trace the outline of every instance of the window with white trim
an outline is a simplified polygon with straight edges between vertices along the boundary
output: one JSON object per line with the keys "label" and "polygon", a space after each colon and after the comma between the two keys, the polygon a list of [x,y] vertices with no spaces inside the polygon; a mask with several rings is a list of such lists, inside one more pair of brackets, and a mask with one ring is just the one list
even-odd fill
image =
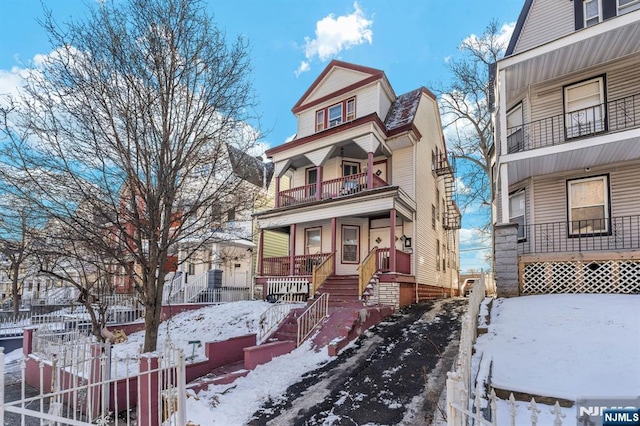
{"label": "window with white trim", "polygon": [[640,0],[617,0],[617,5],[619,14],[622,14],[630,12],[636,10],[640,9]]}
{"label": "window with white trim", "polygon": [[599,235],[609,233],[609,192],[608,175],[571,180],[567,180],[567,198],[568,202],[569,236],[590,235]]}
{"label": "window with white trim", "polygon": [[601,0],[584,0],[583,4],[584,10],[584,26],[587,27],[594,25],[602,21],[602,11]]}
{"label": "window with white trim", "polygon": [[307,192],[307,196],[314,196],[316,195],[318,175],[318,170],[316,167],[306,168],[306,178]]}
{"label": "window with white trim", "polygon": [[441,263],[440,254],[440,239],[436,240],[436,270],[440,270]]}
{"label": "window with white trim", "polygon": [[319,227],[317,228],[307,228],[305,231],[305,254],[314,254],[321,253],[321,228]]}
{"label": "window with white trim", "polygon": [[567,138],[573,138],[597,133],[605,130],[604,105],[604,77],[598,77],[593,79],[588,80],[568,86],[564,87],[565,118],[566,134]]}
{"label": "window with white trim", "polygon": [[342,263],[359,263],[359,227],[355,226],[343,225],[342,230]]}
{"label": "window with white trim", "polygon": [[523,114],[522,103],[507,112],[506,121],[507,119],[507,139],[508,153],[518,152],[524,150],[524,139],[523,118]]}
{"label": "window with white trim", "polygon": [[316,118],[315,127],[317,132],[334,127],[343,123],[355,120],[356,116],[356,98],[352,97],[330,106],[316,111]]}
{"label": "window with white trim", "polygon": [[517,237],[519,241],[526,239],[526,193],[524,189],[509,196],[509,223],[518,223]]}

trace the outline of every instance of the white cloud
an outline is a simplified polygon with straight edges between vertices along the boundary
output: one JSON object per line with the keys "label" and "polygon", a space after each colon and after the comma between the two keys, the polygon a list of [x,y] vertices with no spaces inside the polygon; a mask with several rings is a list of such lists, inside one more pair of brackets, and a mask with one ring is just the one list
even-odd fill
{"label": "white cloud", "polygon": [[330,14],[316,23],[315,38],[305,37],[305,54],[306,60],[302,61],[295,73],[297,77],[303,72],[310,70],[310,63],[316,57],[324,62],[337,55],[342,51],[367,42],[371,45],[373,36],[372,26],[373,20],[367,18],[357,2],[354,2],[354,10],[351,14],[334,17],[334,14]]}
{"label": "white cloud", "polygon": [[[503,24],[497,36],[497,44],[502,45],[506,47],[508,44],[516,24],[515,22]],[[461,44],[462,45],[466,45],[473,46],[477,50],[484,50],[482,46],[479,42],[478,35],[472,34],[465,38]]]}

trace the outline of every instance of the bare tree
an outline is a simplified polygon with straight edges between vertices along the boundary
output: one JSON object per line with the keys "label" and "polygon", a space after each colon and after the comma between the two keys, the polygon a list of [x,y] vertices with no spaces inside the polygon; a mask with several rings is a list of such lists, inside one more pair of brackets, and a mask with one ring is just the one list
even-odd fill
{"label": "bare tree", "polygon": [[11,284],[10,293],[14,317],[18,316],[21,304],[22,292],[24,281],[34,274],[35,270],[30,266],[37,253],[37,246],[35,242],[33,232],[40,225],[39,220],[34,209],[22,203],[14,197],[5,195],[0,202],[0,208],[2,215],[0,222],[0,253],[2,254],[4,266],[3,270]]}
{"label": "bare tree", "polygon": [[156,350],[167,259],[182,241],[189,241],[194,250],[211,238],[209,218],[213,204],[225,210],[247,208],[256,198],[251,192],[237,190],[243,179],[235,173],[226,154],[228,142],[246,154],[260,135],[247,124],[254,104],[247,44],[241,37],[229,44],[206,12],[202,0],[129,0],[122,2],[101,2],[92,8],[87,18],[59,26],[47,12],[43,23],[55,50],[28,73],[20,98],[7,99],[0,112],[3,148],[1,173],[14,193],[31,201],[66,228],[87,253],[99,254],[129,273],[133,285],[146,309],[144,351]]}
{"label": "bare tree", "polygon": [[459,47],[460,56],[449,61],[447,65],[451,78],[451,83],[435,89],[439,96],[441,112],[447,137],[447,149],[457,161],[459,203],[463,210],[472,205],[479,205],[486,210],[488,227],[491,200],[490,187],[490,175],[491,149],[493,145],[493,131],[490,107],[491,94],[493,87],[490,83],[489,69],[504,55],[507,40],[496,21],[492,21],[479,37],[471,36],[464,40]]}

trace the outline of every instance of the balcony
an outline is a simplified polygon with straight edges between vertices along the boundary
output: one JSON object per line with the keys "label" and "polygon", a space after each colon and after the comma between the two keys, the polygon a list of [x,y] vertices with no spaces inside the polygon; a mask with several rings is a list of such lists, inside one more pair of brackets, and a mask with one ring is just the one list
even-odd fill
{"label": "balcony", "polygon": [[[364,192],[369,190],[367,183],[367,173],[361,173],[343,177],[281,191],[278,193],[276,206],[280,207],[300,205],[316,201],[338,198]],[[373,176],[372,189],[388,186],[386,182],[374,174]]]}
{"label": "balcony", "polygon": [[380,248],[376,250],[377,258],[376,262],[377,270],[383,273],[390,272],[395,272],[407,274],[411,274],[411,255],[402,251],[395,249],[396,259],[396,271],[392,271],[390,267],[389,257],[390,253],[390,248]]}
{"label": "balcony", "polygon": [[607,219],[597,219],[566,222],[558,222],[527,225],[519,228],[518,254],[558,253],[623,250],[635,250],[640,249],[640,216],[624,216]]}
{"label": "balcony", "polygon": [[509,154],[568,143],[587,137],[592,137],[597,135],[616,132],[635,128],[640,126],[640,93],[629,96],[591,107],[543,119],[513,127],[507,129],[507,150]]}

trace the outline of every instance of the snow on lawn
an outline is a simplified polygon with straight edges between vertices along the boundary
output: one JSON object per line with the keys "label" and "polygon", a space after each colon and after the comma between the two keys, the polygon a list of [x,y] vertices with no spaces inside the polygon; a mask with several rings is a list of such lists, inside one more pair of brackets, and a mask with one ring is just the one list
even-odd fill
{"label": "snow on lawn", "polygon": [[[194,354],[193,362],[205,361],[204,348],[204,342],[213,342],[225,340],[229,338],[257,332],[259,328],[260,315],[273,305],[263,301],[240,301],[226,304],[214,305],[191,311],[182,312],[163,322],[158,329],[158,338],[157,351],[161,353],[169,340],[174,347],[183,349],[185,356],[190,357]],[[145,330],[129,334],[127,341],[113,346],[112,354],[118,358],[133,357],[139,354],[144,342]],[[193,345],[188,341],[200,341],[203,346],[196,346],[193,353]]]}
{"label": "snow on lawn", "polygon": [[310,339],[290,353],[274,358],[271,362],[258,366],[247,375],[228,385],[211,386],[198,394],[199,400],[187,398],[187,420],[191,420],[198,424],[207,425],[242,426],[247,424],[255,412],[264,404],[270,400],[278,401],[285,392],[287,388],[300,380],[302,375],[327,363],[332,359],[324,348],[318,352],[313,351]]}
{"label": "snow on lawn", "polygon": [[640,295],[561,294],[530,296],[495,300],[492,309],[488,333],[478,337],[476,345],[477,357],[482,356],[482,365],[492,361],[492,385],[497,388],[576,401],[580,397],[607,396],[626,397],[640,395]]}

